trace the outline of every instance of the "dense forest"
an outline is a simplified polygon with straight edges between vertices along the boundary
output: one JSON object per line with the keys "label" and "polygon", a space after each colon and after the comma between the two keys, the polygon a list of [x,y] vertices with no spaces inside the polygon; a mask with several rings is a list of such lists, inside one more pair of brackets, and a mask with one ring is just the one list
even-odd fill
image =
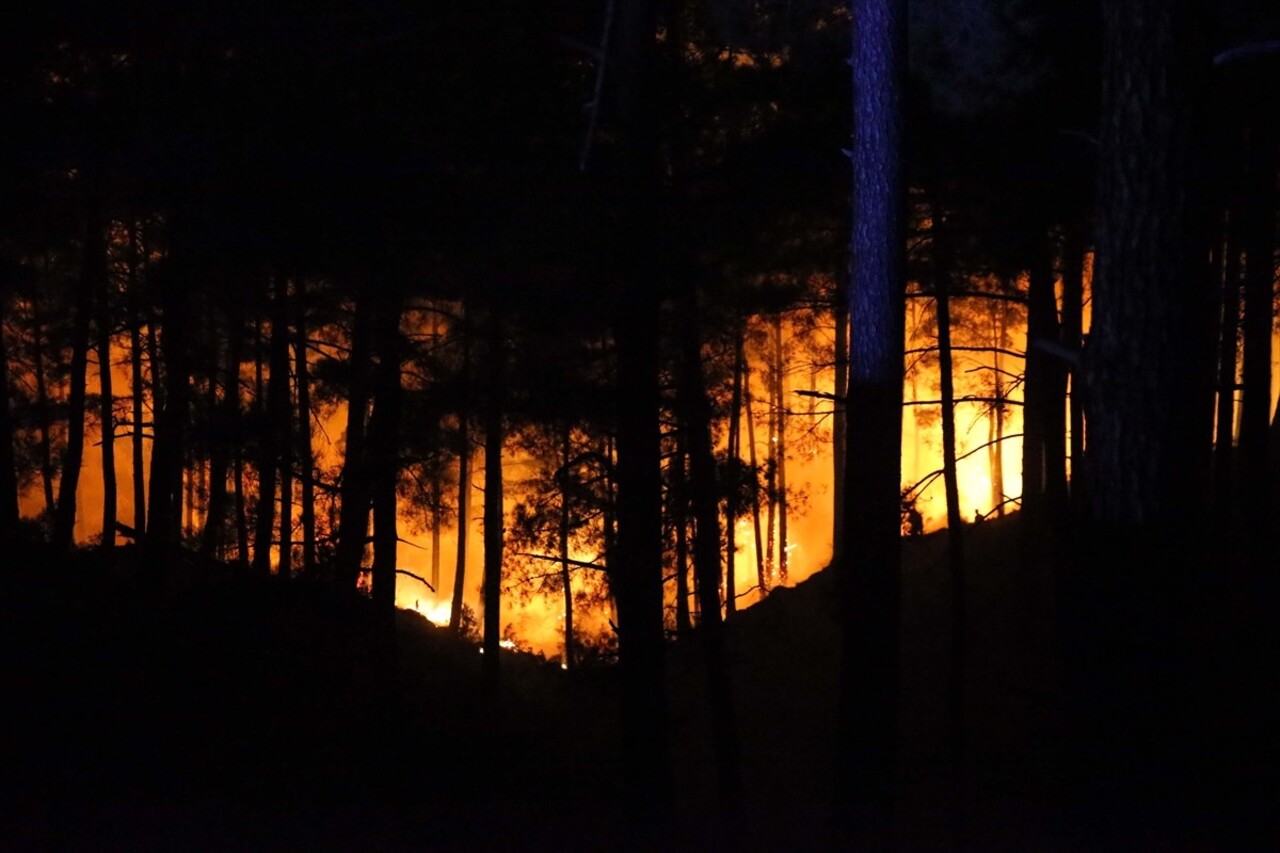
{"label": "dense forest", "polygon": [[1280,15],[1273,2],[1185,0],[606,0],[259,3],[54,0],[7,13],[0,62],[0,361],[0,535],[4,678],[18,719],[6,734],[4,832],[22,847],[553,847],[1230,847],[1262,839],[1277,793],[1280,429],[1276,334]]}

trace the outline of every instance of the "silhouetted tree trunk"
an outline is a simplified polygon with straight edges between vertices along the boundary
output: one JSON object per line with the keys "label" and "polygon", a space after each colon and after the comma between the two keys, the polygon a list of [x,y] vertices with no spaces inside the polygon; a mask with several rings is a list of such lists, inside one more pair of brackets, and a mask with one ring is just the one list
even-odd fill
{"label": "silhouetted tree trunk", "polygon": [[1217,416],[1214,458],[1215,491],[1218,508],[1224,515],[1229,513],[1232,500],[1237,378],[1241,316],[1241,255],[1239,247],[1239,206],[1232,206],[1226,213],[1225,236],[1223,251],[1221,297],[1222,308],[1219,345]]}
{"label": "silhouetted tree trunk", "polygon": [[5,312],[8,306],[8,294],[0,291],[0,391],[4,391],[4,399],[0,403],[0,543],[9,544],[14,541],[19,527],[19,496],[14,445],[14,429],[10,406],[10,384],[8,351],[4,331]]}
{"label": "silhouetted tree trunk", "polygon": [[1030,523],[1032,529],[1055,517],[1065,500],[1065,444],[1063,440],[1065,424],[1065,374],[1057,360],[1034,343],[1041,341],[1057,343],[1060,339],[1056,306],[1052,252],[1047,232],[1037,235],[1035,254],[1029,271],[1026,373],[1024,390],[1023,505],[1024,520]]}
{"label": "silhouetted tree trunk", "polygon": [[950,293],[954,271],[954,258],[945,210],[938,202],[935,188],[931,203],[933,280],[935,299],[940,383],[944,488],[946,501],[948,560],[951,590],[951,654],[948,688],[951,760],[958,773],[964,767],[964,709],[967,654],[964,524],[959,501],[956,450],[955,400],[951,336]]}
{"label": "silhouetted tree trunk", "polygon": [[93,258],[95,245],[101,245],[91,237],[97,220],[96,213],[90,215],[82,261],[82,266],[75,292],[72,323],[72,354],[69,379],[70,387],[68,402],[68,429],[60,480],[53,534],[53,543],[57,548],[68,550],[72,547],[76,513],[76,496],[82,464],[84,443],[87,363],[90,340],[90,325],[95,285],[94,279],[96,262]]}
{"label": "silhouetted tree trunk", "polygon": [[[215,400],[211,390],[212,418],[215,426],[211,444],[209,504],[201,542],[201,552],[209,557],[223,551],[227,528],[227,474],[233,456],[239,457],[240,436],[238,426],[240,402],[239,368],[243,352],[244,320],[241,307],[233,298],[226,306],[227,339],[226,362],[223,367],[223,390],[221,400]],[[211,389],[216,387],[216,382],[211,378]]]}
{"label": "silhouetted tree trunk", "polygon": [[[258,461],[259,481],[259,495],[253,565],[255,571],[264,575],[269,573],[275,523],[276,481],[282,462],[282,424],[288,417],[289,376],[288,369],[287,279],[278,275],[274,279],[271,307],[271,330],[265,412],[266,416],[260,435],[261,447]],[[289,577],[289,560],[284,552],[287,536],[282,535],[279,568],[280,578]],[[281,496],[281,510],[290,504],[289,496]],[[282,512],[280,532],[284,535],[286,521]]]}
{"label": "silhouetted tree trunk", "polygon": [[[40,294],[37,289],[31,296],[33,335],[33,350],[32,354],[36,392],[36,413],[39,435],[38,439],[46,517],[51,524],[57,514],[53,483],[54,477],[51,434],[52,427],[47,384],[46,380],[42,317],[40,303]],[[47,286],[50,260],[46,254],[44,267]]]}
{"label": "silhouetted tree trunk", "polygon": [[906,53],[906,3],[902,0],[854,0],[851,65],[853,76],[853,222],[850,298],[851,349],[848,400],[848,439],[849,455],[841,585],[842,655],[836,761],[839,801],[855,810],[865,810],[871,825],[887,823],[895,761],[899,692],[901,427],[903,379],[905,262],[905,188],[903,112]]}
{"label": "silhouetted tree trunk", "polygon": [[503,537],[504,519],[502,463],[505,367],[504,329],[501,317],[491,305],[489,315],[489,338],[487,391],[485,401],[485,417],[484,566],[483,587],[484,609],[483,633],[486,676],[493,681],[499,672],[501,627],[501,585],[503,558]]}
{"label": "silhouetted tree trunk", "polygon": [[1245,252],[1243,388],[1240,431],[1240,450],[1247,508],[1251,516],[1248,530],[1262,530],[1270,517],[1268,509],[1270,474],[1268,447],[1271,409],[1271,375],[1274,302],[1276,203],[1276,138],[1270,110],[1259,110],[1259,115],[1248,126],[1248,172],[1242,208],[1241,237]]}
{"label": "silhouetted tree trunk", "polygon": [[400,343],[401,298],[387,294],[379,307],[375,347],[378,357],[375,378],[374,408],[369,427],[369,476],[372,489],[373,535],[372,597],[376,610],[389,617],[394,614],[398,540],[397,507],[397,490],[399,478],[399,445],[402,389]]}
{"label": "silhouetted tree trunk", "polygon": [[750,380],[749,366],[744,368],[745,376],[745,401],[750,468],[752,480],[752,511],[756,564],[757,581],[760,597],[764,597],[769,591],[768,575],[765,560],[765,551],[758,492],[758,480],[759,472],[754,423],[754,408]]}
{"label": "silhouetted tree trunk", "polygon": [[97,347],[100,392],[99,407],[103,485],[102,522],[102,545],[109,553],[115,544],[117,512],[117,478],[115,468],[114,440],[115,436],[114,401],[111,355],[112,311],[103,224],[96,209],[89,227],[90,242],[86,249],[86,263],[91,263],[96,305]]}
{"label": "silhouetted tree trunk", "polygon": [[456,633],[461,629],[464,599],[466,567],[466,553],[469,524],[471,480],[471,441],[469,431],[470,410],[469,399],[470,367],[470,341],[464,304],[460,324],[462,331],[460,339],[463,350],[460,377],[461,398],[459,402],[458,420],[459,424],[459,450],[458,519],[455,571],[450,620],[450,630]]}
{"label": "silhouetted tree trunk", "polygon": [[832,563],[837,566],[841,558],[844,539],[843,532],[846,514],[847,432],[847,410],[846,401],[849,366],[849,326],[848,281],[844,276],[839,276],[835,290],[833,311],[835,326],[834,397],[832,404],[833,486],[833,548]]}
{"label": "silhouetted tree trunk", "polygon": [[315,462],[312,444],[310,377],[308,362],[308,334],[306,288],[305,279],[300,276],[295,282],[294,312],[295,316],[295,377],[298,401],[297,444],[297,461],[300,468],[303,573],[313,578],[316,570],[316,533],[314,467]]}
{"label": "silhouetted tree trunk", "polygon": [[713,738],[722,804],[729,809],[737,808],[741,795],[741,776],[738,740],[726,651],[720,597],[721,573],[719,515],[714,454],[711,438],[711,409],[703,383],[701,336],[699,326],[696,290],[691,282],[686,282],[682,309],[679,395],[682,413],[682,426],[689,455],[691,495],[695,522],[693,546],[700,618],[699,629],[703,647],[713,719]]}
{"label": "silhouetted tree trunk", "polygon": [[131,460],[132,495],[134,507],[133,523],[137,536],[142,536],[146,530],[145,454],[144,450],[145,390],[143,367],[144,352],[142,326],[141,291],[138,272],[139,264],[138,225],[131,219],[128,230],[129,236],[126,306],[130,340],[131,398],[132,410]]}
{"label": "silhouetted tree trunk", "polygon": [[[668,513],[675,531],[676,587],[676,619],[677,631],[680,636],[687,636],[692,630],[693,621],[690,612],[688,524],[688,506],[685,437],[678,432],[675,453],[670,461],[671,483]],[[695,579],[695,591],[698,584]]]}
{"label": "silhouetted tree trunk", "polygon": [[[1083,345],[1084,261],[1086,249],[1083,226],[1072,224],[1066,228],[1063,245],[1061,341],[1067,349],[1078,352]],[[1085,432],[1083,399],[1084,395],[1083,384],[1077,370],[1070,375],[1069,415],[1071,488],[1070,493],[1073,503],[1082,497],[1086,476],[1084,472]]]}
{"label": "silhouetted tree trunk", "polygon": [[662,175],[658,134],[657,13],[653,0],[634,0],[616,9],[616,33],[611,94],[615,125],[614,177],[627,204],[617,221],[619,245],[625,248],[618,264],[623,280],[616,308],[617,394],[617,543],[610,555],[610,583],[617,602],[619,655],[623,686],[623,727],[626,746],[626,774],[635,804],[655,808],[665,798],[668,769],[663,651],[663,605],[659,395],[660,280],[656,255]]}
{"label": "silhouetted tree trunk", "polygon": [[776,433],[776,441],[774,446],[776,471],[776,497],[778,509],[778,555],[779,583],[785,585],[789,580],[787,479],[786,472],[786,456],[788,421],[788,409],[785,396],[785,362],[782,329],[782,317],[779,313],[773,319],[774,345],[774,402]]}
{"label": "silhouetted tree trunk", "polygon": [[565,613],[564,617],[565,669],[572,671],[575,667],[573,613],[574,609],[571,568],[569,560],[571,526],[571,512],[568,485],[568,470],[571,460],[571,426],[567,420],[562,424],[561,447],[561,469],[562,474],[559,528],[559,539],[561,566],[561,579]]}
{"label": "silhouetted tree trunk", "polygon": [[1092,329],[1083,364],[1089,393],[1088,444],[1094,526],[1070,576],[1072,590],[1063,598],[1072,640],[1069,672],[1085,730],[1078,754],[1090,820],[1143,814],[1175,778],[1191,784],[1178,756],[1188,754],[1191,729],[1180,726],[1185,712],[1186,649],[1180,646],[1192,596],[1204,597],[1200,576],[1210,565],[1198,551],[1204,540],[1198,532],[1208,473],[1212,411],[1214,290],[1208,286],[1207,236],[1198,218],[1202,156],[1198,136],[1204,74],[1208,68],[1192,0],[1110,0],[1104,4],[1104,55],[1096,267]]}
{"label": "silhouetted tree trunk", "polygon": [[356,585],[363,557],[368,530],[370,496],[367,482],[366,445],[366,425],[370,393],[370,350],[372,345],[374,310],[372,295],[363,292],[356,301],[349,361],[350,382],[348,391],[347,420],[344,461],[341,485],[341,502],[336,559],[337,575],[340,585],[349,589]]}
{"label": "silhouetted tree trunk", "polygon": [[[184,443],[189,413],[189,293],[179,282],[168,279],[160,286],[163,333],[160,349],[163,381],[157,384],[160,409],[155,417],[149,489],[148,540],[156,546],[176,546],[181,539],[185,452]],[[153,377],[157,374],[153,364]]]}
{"label": "silhouetted tree trunk", "polygon": [[731,479],[726,490],[728,497],[726,504],[726,550],[725,597],[726,619],[731,618],[737,609],[736,563],[737,541],[736,531],[740,496],[742,491],[740,477],[741,425],[744,371],[744,338],[742,322],[738,320],[734,334],[734,361],[731,396],[727,455],[729,462],[728,472]]}

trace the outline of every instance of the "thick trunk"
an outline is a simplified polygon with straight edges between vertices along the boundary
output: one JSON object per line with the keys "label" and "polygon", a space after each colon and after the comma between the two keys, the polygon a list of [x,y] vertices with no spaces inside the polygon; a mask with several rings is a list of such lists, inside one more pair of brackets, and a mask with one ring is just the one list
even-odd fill
{"label": "thick trunk", "polygon": [[1024,390],[1023,495],[1024,519],[1035,525],[1055,515],[1063,503],[1065,490],[1065,447],[1063,439],[1065,424],[1065,374],[1056,359],[1034,344],[1039,341],[1056,343],[1060,340],[1054,291],[1054,276],[1050,243],[1047,232],[1041,235],[1029,273],[1026,374]]}
{"label": "thick trunk", "polygon": [[882,825],[887,821],[896,756],[899,682],[901,577],[900,520],[905,264],[905,189],[903,107],[906,53],[906,4],[900,0],[855,0],[853,14],[853,222],[850,299],[851,347],[848,406],[857,416],[848,420],[849,459],[841,584],[842,655],[836,761],[839,799],[857,811],[865,809],[869,822]]}
{"label": "thick trunk", "polygon": [[[95,241],[90,237],[86,242],[80,277],[75,294],[72,330],[72,356],[69,375],[68,424],[67,439],[63,457],[53,534],[53,545],[64,550],[72,547],[76,514],[76,496],[83,458],[85,422],[87,361],[90,342],[90,325],[95,285],[94,277],[97,264],[93,258]],[[87,229],[90,236],[94,230],[92,225]]]}
{"label": "thick trunk", "polygon": [[159,348],[163,366],[159,410],[155,420],[149,495],[148,539],[153,545],[168,546],[177,545],[181,538],[184,461],[184,440],[187,426],[189,393],[188,342],[188,297],[180,287],[172,286],[163,289],[162,315],[163,335]]}
{"label": "thick trunk", "polygon": [[374,408],[369,429],[370,482],[372,487],[373,533],[372,598],[377,611],[388,619],[394,614],[398,540],[397,507],[397,489],[399,478],[399,443],[402,400],[400,325],[402,307],[400,297],[388,297],[379,307],[376,338],[377,359]]}
{"label": "thick trunk", "polygon": [[350,382],[348,391],[345,451],[341,485],[341,502],[336,559],[337,581],[345,588],[353,588],[357,583],[368,533],[369,505],[366,452],[366,425],[370,392],[370,351],[373,335],[372,325],[374,310],[372,298],[365,293],[359,297],[355,307],[349,363]]}
{"label": "thick trunk", "polygon": [[503,408],[505,373],[505,349],[501,319],[491,307],[489,317],[489,338],[487,392],[485,402],[485,476],[483,537],[484,545],[484,570],[483,581],[484,621],[483,632],[486,676],[492,680],[497,678],[499,671],[501,628],[501,585],[503,558],[503,491],[502,450],[504,438],[503,426]]}

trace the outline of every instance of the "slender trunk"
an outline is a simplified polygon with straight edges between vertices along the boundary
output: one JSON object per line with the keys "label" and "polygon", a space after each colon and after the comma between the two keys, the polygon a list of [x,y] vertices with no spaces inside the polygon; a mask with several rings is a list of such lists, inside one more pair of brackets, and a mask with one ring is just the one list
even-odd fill
{"label": "slender trunk", "polygon": [[[289,309],[288,279],[282,276],[278,281],[279,290],[273,307],[272,362],[272,377],[278,369],[282,379],[276,388],[280,393],[271,399],[272,423],[276,436],[280,483],[279,548],[278,576],[286,579],[292,577],[293,477],[293,410],[290,378],[289,335]],[[280,332],[278,339],[276,333],[277,324]]]}
{"label": "slender trunk", "polygon": [[[208,387],[207,404],[211,425],[209,440],[209,486],[207,507],[200,539],[200,553],[207,557],[219,556],[224,550],[227,515],[227,479],[231,450],[230,419],[227,402],[239,389],[230,382],[233,345],[227,347],[227,364],[222,366],[223,390],[221,400],[218,396],[219,351],[215,342]],[[228,339],[235,337],[236,331],[231,327],[235,322],[228,311],[226,335]],[[213,340],[216,341],[216,325],[211,321]]]}
{"label": "slender trunk", "polygon": [[399,296],[392,296],[379,306],[376,339],[378,362],[376,369],[374,410],[369,428],[373,521],[372,599],[378,612],[389,618],[394,614],[398,540],[397,507],[397,489],[399,477],[399,446],[402,388],[401,372],[400,325],[402,306]]}
{"label": "slender trunk", "polygon": [[[51,523],[55,516],[56,508],[53,483],[54,475],[51,432],[52,428],[48,391],[44,368],[43,325],[40,307],[40,293],[37,289],[31,296],[33,329],[33,348],[34,376],[36,387],[36,413],[38,421],[41,470],[46,517]],[[47,287],[49,259],[46,255],[44,268]]]}
{"label": "slender trunk", "polygon": [[729,420],[728,451],[728,475],[731,481],[727,484],[726,519],[726,549],[725,596],[726,618],[730,618],[736,613],[737,605],[736,561],[737,543],[736,531],[740,496],[742,492],[740,477],[741,414],[743,398],[744,342],[743,328],[740,322],[735,331],[734,344],[734,362]]}
{"label": "slender trunk", "polygon": [[356,303],[349,360],[350,380],[348,392],[347,421],[336,561],[338,582],[345,588],[353,588],[358,581],[368,533],[369,499],[366,468],[366,424],[370,393],[369,354],[372,342],[373,303],[369,294],[362,294]]}
{"label": "slender trunk", "polygon": [[779,583],[785,585],[789,582],[787,470],[786,465],[788,419],[785,391],[785,357],[782,332],[782,318],[780,314],[774,317],[775,387],[775,404],[777,431],[775,456],[776,460],[778,517],[778,551]]}
{"label": "slender trunk", "polygon": [[575,669],[572,578],[569,560],[571,512],[568,485],[568,469],[571,459],[571,427],[567,421],[562,425],[561,469],[562,475],[559,535],[561,566],[561,579],[565,613],[564,618],[564,664],[566,671]]}
{"label": "slender trunk", "polygon": [[[275,529],[276,480],[281,464],[280,428],[282,415],[287,417],[288,371],[286,293],[287,286],[283,277],[277,276],[274,282],[271,309],[271,330],[265,406],[260,409],[265,415],[261,422],[259,455],[258,459],[259,489],[253,564],[254,572],[264,575],[270,573],[270,559]],[[288,565],[282,536],[279,571],[280,577],[288,577]],[[287,498],[281,497],[282,508],[288,505]],[[282,518],[281,533],[285,529]]]}
{"label": "slender trunk", "polygon": [[467,395],[470,379],[470,348],[464,306],[463,327],[461,338],[463,349],[461,376],[462,397],[458,414],[459,428],[459,468],[457,542],[455,572],[451,606],[450,630],[456,633],[461,629],[465,586],[467,538],[469,526],[471,479],[470,461],[471,455],[469,428],[470,414]]}
{"label": "slender trunk", "polygon": [[766,423],[768,438],[765,465],[765,492],[767,503],[767,510],[765,530],[766,535],[764,561],[764,575],[771,587],[777,578],[775,552],[777,521],[777,462],[778,442],[777,433],[778,413],[775,394],[776,387],[775,362],[770,357],[766,374],[767,387],[768,415]]}
{"label": "slender trunk", "polygon": [[1060,338],[1055,305],[1052,258],[1046,231],[1042,236],[1029,272],[1026,377],[1024,386],[1023,503],[1024,518],[1034,527],[1054,516],[1060,505],[1060,492],[1065,480],[1063,469],[1065,452],[1057,454],[1057,435],[1062,429],[1065,412],[1056,393],[1060,369],[1053,358],[1034,344],[1039,341],[1057,342]]}
{"label": "slender trunk", "polygon": [[3,398],[0,402],[0,544],[12,547],[18,532],[20,519],[18,481],[15,464],[14,439],[14,429],[10,406],[10,385],[8,351],[4,331],[4,320],[8,305],[7,294],[0,292],[0,389],[3,393]]}
{"label": "slender trunk", "polygon": [[126,302],[130,340],[131,396],[132,408],[131,471],[135,536],[142,536],[146,529],[145,454],[144,440],[145,394],[143,367],[144,358],[141,311],[141,296],[138,272],[139,266],[138,228],[136,221],[131,220],[129,226],[128,278]]}
{"label": "slender trunk", "polygon": [[1239,350],[1241,295],[1241,255],[1238,242],[1239,222],[1239,209],[1234,207],[1228,210],[1223,255],[1223,276],[1221,288],[1221,316],[1217,386],[1217,415],[1214,460],[1215,493],[1219,509],[1224,515],[1229,514],[1232,501],[1233,470]]}
{"label": "slender trunk", "polygon": [[768,575],[765,562],[765,552],[762,529],[758,485],[759,471],[754,424],[754,410],[749,367],[744,363],[745,385],[744,389],[749,455],[749,462],[752,480],[752,512],[758,589],[761,598],[769,592]]}
{"label": "slender trunk", "polygon": [[167,287],[162,292],[162,310],[163,336],[160,347],[163,382],[157,385],[161,402],[155,421],[149,493],[148,539],[152,544],[166,547],[178,545],[181,538],[183,480],[185,455],[184,442],[189,414],[188,295],[181,287]]}
{"label": "slender trunk", "polygon": [[484,669],[487,679],[496,680],[499,673],[501,626],[501,584],[503,557],[503,483],[502,468],[503,424],[503,405],[505,374],[504,338],[501,318],[491,305],[489,315],[489,339],[487,392],[485,403],[485,431],[484,552],[483,594],[484,604]]}
{"label": "slender trunk", "polygon": [[308,362],[308,334],[306,288],[305,279],[300,276],[295,283],[295,377],[298,401],[297,442],[297,460],[300,470],[302,543],[303,573],[309,577],[314,577],[317,568],[314,472],[314,456],[312,441],[310,377]]}
{"label": "slender trunk", "polygon": [[833,564],[838,563],[841,557],[844,537],[843,532],[845,517],[847,453],[847,392],[849,365],[849,345],[848,282],[846,276],[839,276],[834,296],[835,302],[833,309],[835,326],[834,393],[832,423],[833,463]]}
{"label": "slender trunk", "polygon": [[842,567],[842,653],[837,749],[837,801],[865,814],[871,827],[884,828],[888,821],[895,764],[899,685],[901,576],[900,522],[905,264],[905,171],[903,159],[903,101],[906,55],[906,3],[901,0],[855,0],[852,31],[853,117],[853,223],[850,296],[851,347],[848,406],[857,415],[848,421],[849,462]]}
{"label": "slender trunk", "polygon": [[[1071,225],[1066,229],[1062,251],[1062,298],[1061,343],[1069,350],[1079,352],[1083,346],[1084,261],[1086,249],[1083,226]],[[1084,475],[1085,434],[1082,381],[1077,371],[1070,375],[1069,411],[1071,495],[1074,504],[1080,495]]]}
{"label": "slender trunk", "polygon": [[[687,636],[692,630],[693,622],[690,611],[688,525],[688,508],[685,438],[678,434],[676,450],[671,462],[671,474],[670,515],[675,529],[676,569],[676,619],[677,631],[680,636]],[[695,591],[698,586],[695,577]],[[695,598],[695,613],[697,607]]]}

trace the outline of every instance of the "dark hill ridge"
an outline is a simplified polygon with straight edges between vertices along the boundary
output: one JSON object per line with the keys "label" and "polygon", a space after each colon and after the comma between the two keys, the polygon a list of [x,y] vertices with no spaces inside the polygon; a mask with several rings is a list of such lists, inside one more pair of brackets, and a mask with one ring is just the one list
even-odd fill
{"label": "dark hill ridge", "polygon": [[[844,845],[829,833],[838,646],[833,574],[829,569],[742,612],[728,628],[729,655],[744,757],[745,807],[735,817],[709,820],[705,808],[716,799],[705,668],[697,641],[672,645],[668,659],[674,765],[672,811],[658,831],[643,832],[621,794],[616,673],[608,668],[568,675],[537,656],[505,653],[501,688],[491,693],[481,679],[479,650],[411,612],[399,612],[393,644],[365,603],[302,583],[281,584],[183,555],[160,569],[123,549],[111,569],[91,550],[66,559],[39,552],[15,558],[0,609],[8,716],[4,749],[6,849],[687,849],[819,849]],[[1066,806],[1072,756],[1068,746],[1050,559],[1022,560],[1016,518],[969,527],[969,663],[966,705],[962,831],[973,849],[1069,849],[1103,830]],[[902,757],[895,833],[904,849],[936,849],[955,840],[954,787],[946,745],[949,602],[944,533],[905,541]]]}

